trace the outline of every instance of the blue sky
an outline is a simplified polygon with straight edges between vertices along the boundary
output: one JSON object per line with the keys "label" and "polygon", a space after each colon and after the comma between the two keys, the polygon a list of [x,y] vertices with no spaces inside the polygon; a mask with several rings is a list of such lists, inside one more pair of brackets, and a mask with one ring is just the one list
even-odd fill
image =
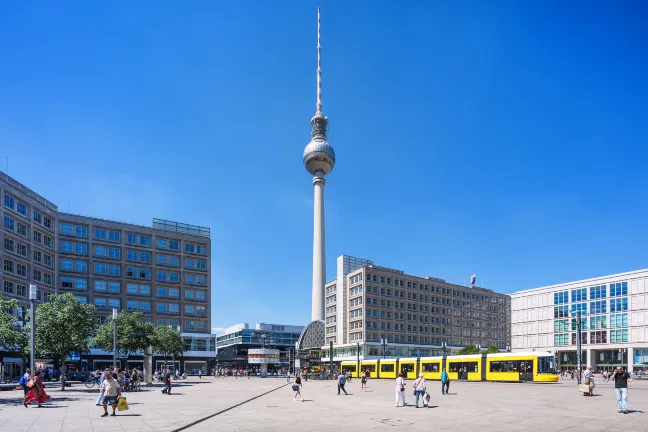
{"label": "blue sky", "polygon": [[323,111],[329,118],[329,140],[336,150],[337,164],[326,185],[328,279],[334,278],[335,256],[346,254],[373,259],[376,264],[463,284],[473,272],[484,287],[506,292],[647,267],[648,214],[646,160],[648,105],[648,5],[642,1],[558,2],[475,1],[447,2],[188,2],[142,1],[134,2],[4,2],[0,7],[0,154],[3,169],[8,155],[10,174],[70,212],[148,225],[154,216],[212,228],[212,327],[225,327],[242,321],[305,324],[309,321],[312,254],[312,183],[300,160],[315,109],[316,8],[322,6]]}

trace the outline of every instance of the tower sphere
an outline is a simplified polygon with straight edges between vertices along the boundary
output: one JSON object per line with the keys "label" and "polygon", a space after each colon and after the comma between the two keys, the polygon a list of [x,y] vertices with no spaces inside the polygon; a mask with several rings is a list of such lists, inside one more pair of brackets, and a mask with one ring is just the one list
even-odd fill
{"label": "tower sphere", "polygon": [[318,172],[322,172],[325,176],[333,169],[335,162],[335,153],[333,147],[328,143],[326,139],[317,137],[319,138],[313,138],[304,150],[303,159],[304,164],[308,172],[314,176]]}
{"label": "tower sphere", "polygon": [[335,153],[333,148],[328,142],[326,138],[326,130],[328,119],[321,112],[317,112],[311,121],[312,127],[312,136],[311,140],[304,150],[303,157],[303,161],[307,171],[313,175],[323,175],[315,173],[322,173],[326,175],[332,170],[335,164]]}

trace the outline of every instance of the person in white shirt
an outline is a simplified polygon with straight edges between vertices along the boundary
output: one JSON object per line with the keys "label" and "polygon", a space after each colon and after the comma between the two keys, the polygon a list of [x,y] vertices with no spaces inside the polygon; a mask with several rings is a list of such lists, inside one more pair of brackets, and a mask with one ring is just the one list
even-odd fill
{"label": "person in white shirt", "polygon": [[594,375],[592,371],[592,367],[590,366],[584,371],[583,375],[584,379],[584,383],[589,385],[589,393],[584,393],[584,395],[589,396],[593,396],[593,389],[595,385],[594,379]]}
{"label": "person in white shirt", "polygon": [[402,373],[399,373],[397,378],[396,379],[396,384],[395,388],[396,394],[396,406],[398,407],[399,402],[401,402],[403,407],[407,405],[405,398],[405,386],[406,384]]}

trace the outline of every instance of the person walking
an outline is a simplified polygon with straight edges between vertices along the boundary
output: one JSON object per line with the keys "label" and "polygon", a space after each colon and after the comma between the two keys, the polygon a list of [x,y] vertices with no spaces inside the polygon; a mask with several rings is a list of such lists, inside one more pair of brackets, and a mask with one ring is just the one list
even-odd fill
{"label": "person walking", "polygon": [[588,393],[582,393],[586,396],[593,396],[593,389],[595,386],[594,375],[592,371],[592,367],[590,366],[585,370],[583,374],[584,380],[584,384],[587,385],[589,390]]}
{"label": "person walking", "polygon": [[106,375],[105,373],[110,371],[111,370],[106,370],[102,373],[98,372],[100,376],[99,377],[99,382],[98,380],[99,386],[99,393],[100,393],[99,397],[98,397],[95,405],[97,406],[101,406],[102,404],[102,398],[103,400],[102,391],[103,383]]}
{"label": "person walking", "polygon": [[172,381],[171,376],[171,372],[172,371],[168,370],[167,371],[164,378],[164,387],[162,391],[163,394],[171,395],[171,383]]}
{"label": "person walking", "polygon": [[441,374],[442,394],[444,395],[448,393],[449,391],[449,376],[445,368],[444,368]]}
{"label": "person walking", "polygon": [[399,373],[396,379],[395,387],[396,397],[396,407],[398,407],[400,402],[403,407],[407,405],[405,397],[405,388],[406,384],[402,373]]}
{"label": "person walking", "polygon": [[28,388],[28,383],[32,380],[31,374],[31,370],[28,368],[20,379],[19,384],[23,389],[24,393],[24,397],[26,397],[30,390],[29,386]]}
{"label": "person walking", "polygon": [[418,379],[414,381],[413,385],[414,391],[416,398],[415,405],[416,403],[416,408],[419,408],[418,404],[420,395],[422,402],[424,408],[426,405],[425,398],[424,396],[426,392],[426,384],[423,373],[420,373]]}
{"label": "person walking", "polygon": [[34,371],[34,377],[27,383],[27,387],[30,387],[29,393],[25,396],[23,402],[26,409],[31,402],[37,402],[37,406],[41,407],[43,403],[49,400],[50,396],[45,392],[44,387],[41,376],[41,370]]}
{"label": "person walking", "polygon": [[340,390],[342,390],[343,391],[346,396],[347,394],[347,393],[345,389],[346,379],[346,375],[344,374],[340,374],[338,378],[338,395],[340,395]]}
{"label": "person walking", "polygon": [[614,380],[618,407],[618,413],[628,414],[627,403],[627,396],[628,390],[627,383],[633,381],[628,372],[624,371],[622,367],[618,366],[615,371],[612,375],[611,380]]}
{"label": "person walking", "polygon": [[366,391],[367,386],[367,382],[369,374],[368,370],[367,372],[363,372],[361,380],[361,391],[364,392]]}
{"label": "person walking", "polygon": [[293,400],[295,400],[296,402],[298,395],[299,397],[301,402],[303,402],[303,398],[300,391],[302,384],[301,379],[299,375],[297,375],[294,380],[292,386],[292,390],[296,392],[295,393]]}
{"label": "person walking", "polygon": [[100,417],[105,417],[109,415],[107,408],[108,403],[110,403],[112,408],[112,416],[116,416],[116,408],[119,397],[121,397],[121,389],[117,380],[112,375],[108,370],[105,375],[102,387],[102,391],[101,396],[103,397],[102,402],[104,413]]}

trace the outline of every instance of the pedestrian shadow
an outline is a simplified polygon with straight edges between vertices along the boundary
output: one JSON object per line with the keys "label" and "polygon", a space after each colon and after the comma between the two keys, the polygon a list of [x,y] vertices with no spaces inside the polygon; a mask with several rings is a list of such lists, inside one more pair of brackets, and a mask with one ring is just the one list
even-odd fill
{"label": "pedestrian shadow", "polygon": [[115,417],[121,417],[138,416],[143,416],[140,414],[119,414]]}
{"label": "pedestrian shadow", "polygon": [[315,400],[309,399],[303,399],[302,402],[312,402]]}
{"label": "pedestrian shadow", "polygon": [[627,410],[627,411],[629,414],[634,413],[643,413],[643,411],[641,410]]}

